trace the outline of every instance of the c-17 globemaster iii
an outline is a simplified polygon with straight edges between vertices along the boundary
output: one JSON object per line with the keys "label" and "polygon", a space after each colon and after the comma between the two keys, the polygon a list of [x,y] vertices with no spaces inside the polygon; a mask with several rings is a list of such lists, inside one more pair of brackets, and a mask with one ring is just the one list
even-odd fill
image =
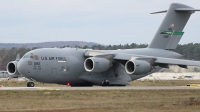
{"label": "c-17 globemaster iii", "polygon": [[[167,13],[164,19],[156,33],[152,41],[147,48],[134,49],[114,50],[94,50],[71,48],[46,48],[33,50],[25,54],[21,59],[17,59],[8,63],[7,68],[8,73],[12,75],[18,72],[22,75],[30,79],[45,83],[50,83],[65,84],[73,86],[90,86],[94,85],[109,86],[122,86],[129,85],[131,81],[135,80],[148,75],[162,68],[167,68],[171,65],[176,65],[183,68],[187,68],[187,66],[200,66],[200,62],[198,61],[185,60],[179,59],[183,56],[171,50],[176,49],[176,48],[181,38],[184,33],[183,30],[190,16],[196,11],[200,11],[189,6],[182,4],[176,3],[172,3],[168,10],[151,13],[152,14],[167,12]],[[29,81],[27,84],[28,87],[33,87],[34,83]]]}

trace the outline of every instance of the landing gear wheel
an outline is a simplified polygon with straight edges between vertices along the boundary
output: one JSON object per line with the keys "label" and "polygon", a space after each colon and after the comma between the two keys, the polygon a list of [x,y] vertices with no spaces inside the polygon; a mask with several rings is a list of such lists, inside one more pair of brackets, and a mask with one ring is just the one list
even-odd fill
{"label": "landing gear wheel", "polygon": [[27,87],[34,87],[34,82],[28,82],[27,85]]}
{"label": "landing gear wheel", "polygon": [[111,85],[110,84],[108,80],[107,80],[102,80],[102,85],[103,87]]}

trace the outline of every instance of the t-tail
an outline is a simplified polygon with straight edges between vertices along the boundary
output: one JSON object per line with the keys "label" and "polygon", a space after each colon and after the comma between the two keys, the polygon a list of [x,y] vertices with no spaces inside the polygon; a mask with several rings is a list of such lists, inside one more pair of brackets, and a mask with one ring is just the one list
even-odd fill
{"label": "t-tail", "polygon": [[151,14],[155,14],[160,13],[167,12],[167,13],[164,19],[154,37],[152,41],[148,47],[149,48],[169,49],[176,49],[177,46],[181,38],[184,33],[183,30],[187,22],[191,15],[192,14],[196,11],[200,11],[199,9],[195,9],[189,6],[182,4],[176,3],[172,3],[169,8],[168,10],[151,13]]}

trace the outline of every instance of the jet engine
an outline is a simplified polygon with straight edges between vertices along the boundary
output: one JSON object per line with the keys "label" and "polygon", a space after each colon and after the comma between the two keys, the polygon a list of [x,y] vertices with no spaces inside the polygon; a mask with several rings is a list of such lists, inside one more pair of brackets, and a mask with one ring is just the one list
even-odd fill
{"label": "jet engine", "polygon": [[86,71],[91,72],[104,72],[108,70],[111,66],[112,65],[110,61],[105,58],[95,57],[90,57],[92,58],[87,58],[84,62],[84,67]]}
{"label": "jet engine", "polygon": [[149,72],[150,72],[151,68],[150,62],[149,64],[148,62],[141,60],[130,60],[126,62],[125,66],[125,70],[128,74],[133,75],[138,75],[145,74]]}
{"label": "jet engine", "polygon": [[12,61],[8,63],[7,66],[7,70],[9,75],[15,75],[19,74],[19,73],[17,69],[17,65],[18,61]]}

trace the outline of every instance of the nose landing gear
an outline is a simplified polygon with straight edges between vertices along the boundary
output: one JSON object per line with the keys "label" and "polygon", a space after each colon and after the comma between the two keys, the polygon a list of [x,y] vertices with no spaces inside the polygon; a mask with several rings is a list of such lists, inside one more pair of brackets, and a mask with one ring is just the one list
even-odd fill
{"label": "nose landing gear", "polygon": [[34,82],[28,82],[27,85],[27,87],[34,87]]}

